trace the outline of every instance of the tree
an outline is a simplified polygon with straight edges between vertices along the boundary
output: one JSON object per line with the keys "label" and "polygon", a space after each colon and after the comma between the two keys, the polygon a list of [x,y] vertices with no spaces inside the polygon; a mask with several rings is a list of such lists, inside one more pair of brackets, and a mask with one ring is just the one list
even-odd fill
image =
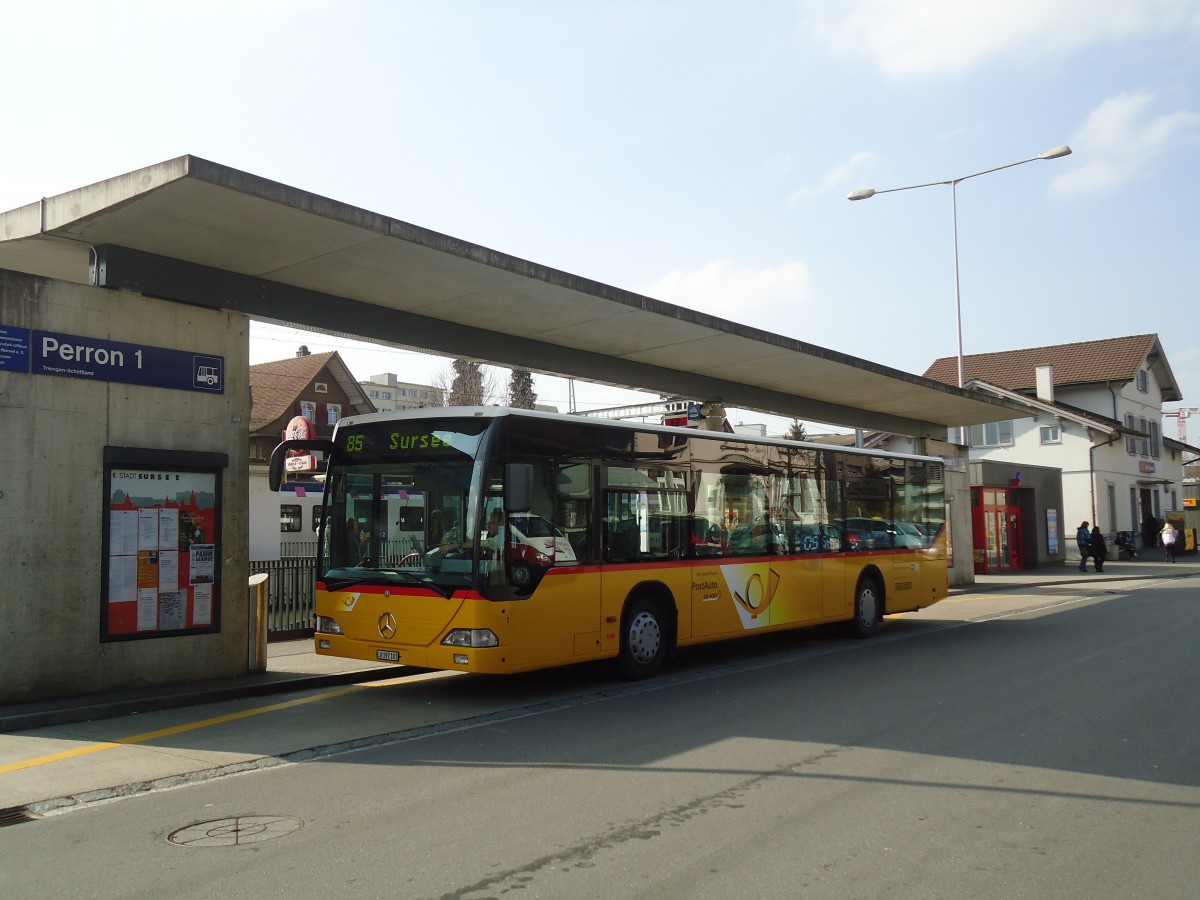
{"label": "tree", "polygon": [[790,427],[785,436],[788,440],[803,441],[807,440],[807,435],[804,423],[798,419],[793,419]]}
{"label": "tree", "polygon": [[461,358],[457,358],[452,362],[453,378],[450,387],[448,402],[450,406],[474,406],[483,405],[485,401],[482,368],[481,364]]}
{"label": "tree", "polygon": [[459,358],[454,360],[450,368],[441,370],[431,379],[434,387],[439,388],[447,406],[466,406],[491,405],[504,395],[494,370],[484,368],[481,363]]}
{"label": "tree", "polygon": [[534,409],[537,397],[533,385],[532,374],[526,370],[514,369],[511,373],[508,386],[508,405],[513,408],[524,409]]}

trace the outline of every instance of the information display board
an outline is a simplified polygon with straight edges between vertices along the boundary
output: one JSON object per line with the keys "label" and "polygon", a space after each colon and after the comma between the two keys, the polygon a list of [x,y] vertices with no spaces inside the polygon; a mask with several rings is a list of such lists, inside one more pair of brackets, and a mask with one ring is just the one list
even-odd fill
{"label": "information display board", "polygon": [[220,631],[220,570],[221,474],[219,468],[200,468],[171,465],[169,451],[163,463],[106,461],[105,472],[104,586],[101,622],[101,640],[118,640]]}

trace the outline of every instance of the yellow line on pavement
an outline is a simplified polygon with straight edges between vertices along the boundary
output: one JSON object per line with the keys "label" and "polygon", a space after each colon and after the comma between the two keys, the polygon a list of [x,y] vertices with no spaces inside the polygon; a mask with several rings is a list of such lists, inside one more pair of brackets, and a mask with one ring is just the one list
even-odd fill
{"label": "yellow line on pavement", "polygon": [[398,678],[356,685],[311,696],[227,714],[106,742],[90,744],[61,752],[0,765],[0,775],[42,765],[53,763],[123,746],[140,744],[202,728],[218,725],[265,713],[287,709],[322,700],[326,700],[353,693],[369,687],[385,686],[409,679]]}

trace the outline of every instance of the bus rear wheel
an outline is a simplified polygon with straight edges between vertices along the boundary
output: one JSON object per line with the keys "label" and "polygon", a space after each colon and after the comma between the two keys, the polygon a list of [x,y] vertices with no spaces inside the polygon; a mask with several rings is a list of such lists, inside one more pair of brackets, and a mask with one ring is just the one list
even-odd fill
{"label": "bus rear wheel", "polygon": [[622,675],[629,679],[642,679],[652,676],[661,668],[667,652],[667,634],[661,605],[647,597],[637,597],[629,602],[622,619],[621,643],[617,664]]}
{"label": "bus rear wheel", "polygon": [[854,608],[854,618],[848,623],[850,632],[854,637],[863,638],[871,636],[879,630],[882,624],[884,605],[883,591],[875,577],[865,575],[860,578],[855,591]]}

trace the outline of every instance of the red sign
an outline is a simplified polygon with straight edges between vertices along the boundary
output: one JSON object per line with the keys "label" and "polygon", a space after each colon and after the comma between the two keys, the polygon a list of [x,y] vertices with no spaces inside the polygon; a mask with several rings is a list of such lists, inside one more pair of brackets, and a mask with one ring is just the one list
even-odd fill
{"label": "red sign", "polygon": [[295,416],[289,422],[284,432],[284,440],[310,440],[316,438],[315,426],[308,418],[301,416]]}

